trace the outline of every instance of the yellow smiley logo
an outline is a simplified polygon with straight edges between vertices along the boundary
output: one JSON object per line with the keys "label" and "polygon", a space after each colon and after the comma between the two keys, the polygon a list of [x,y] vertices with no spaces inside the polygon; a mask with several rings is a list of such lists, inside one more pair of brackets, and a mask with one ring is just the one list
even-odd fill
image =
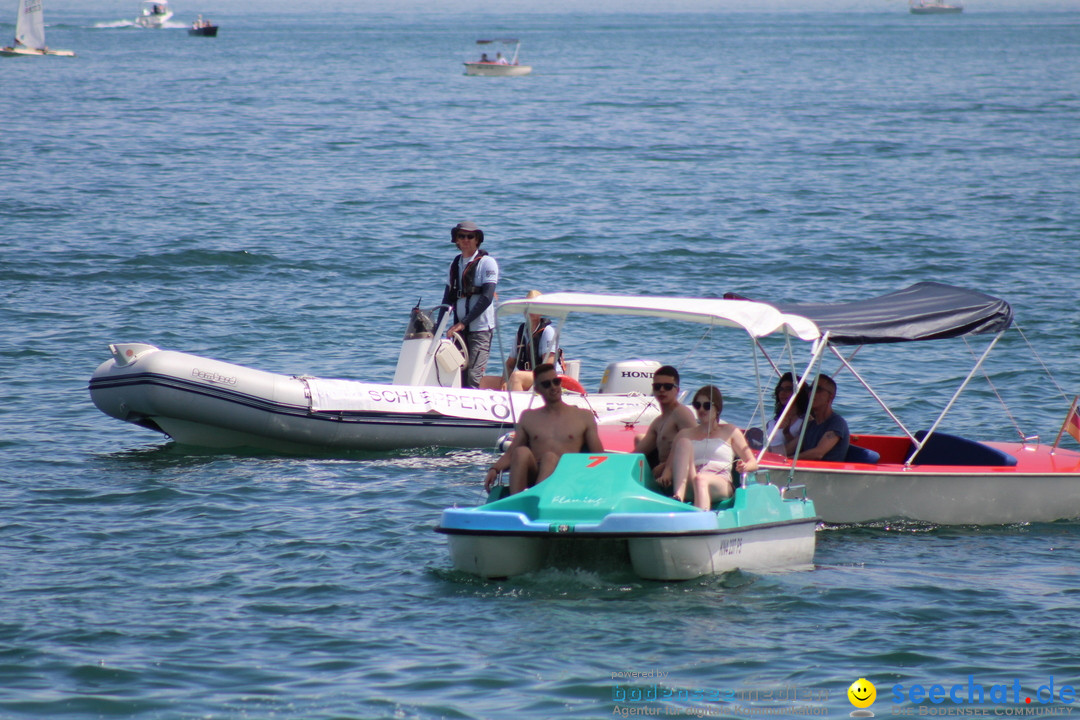
{"label": "yellow smiley logo", "polygon": [[853,706],[862,709],[867,708],[873,704],[876,699],[876,689],[874,685],[864,678],[858,678],[848,689],[848,697]]}

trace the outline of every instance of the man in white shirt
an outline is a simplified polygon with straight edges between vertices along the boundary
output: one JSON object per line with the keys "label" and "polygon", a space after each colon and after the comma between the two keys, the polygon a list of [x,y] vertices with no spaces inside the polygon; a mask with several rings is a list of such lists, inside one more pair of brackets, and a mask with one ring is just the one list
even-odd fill
{"label": "man in white shirt", "polygon": [[468,362],[462,373],[462,387],[477,388],[484,373],[490,350],[495,320],[494,300],[499,271],[495,259],[479,247],[484,241],[484,232],[473,222],[466,221],[458,224],[451,230],[452,242],[461,251],[451,264],[448,282],[444,293],[443,304],[451,306],[455,321],[448,331],[448,335],[460,333],[468,350]]}

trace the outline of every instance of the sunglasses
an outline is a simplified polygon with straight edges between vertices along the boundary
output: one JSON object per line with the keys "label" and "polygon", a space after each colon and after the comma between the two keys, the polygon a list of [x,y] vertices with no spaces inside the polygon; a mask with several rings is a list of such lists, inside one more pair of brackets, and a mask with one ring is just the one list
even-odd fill
{"label": "sunglasses", "polygon": [[678,386],[674,383],[667,382],[665,383],[655,383],[655,381],[652,385],[653,392],[665,391],[669,391],[673,389]]}
{"label": "sunglasses", "polygon": [[712,406],[711,401],[698,401],[696,400],[692,402],[692,406],[697,410],[702,409],[706,411],[711,410]]}
{"label": "sunglasses", "polygon": [[562,385],[562,379],[558,377],[554,378],[554,379],[538,381],[538,385],[542,388],[547,389],[552,386],[559,387]]}
{"label": "sunglasses", "polygon": [[459,232],[454,236],[458,239],[475,239],[478,237],[475,233]]}

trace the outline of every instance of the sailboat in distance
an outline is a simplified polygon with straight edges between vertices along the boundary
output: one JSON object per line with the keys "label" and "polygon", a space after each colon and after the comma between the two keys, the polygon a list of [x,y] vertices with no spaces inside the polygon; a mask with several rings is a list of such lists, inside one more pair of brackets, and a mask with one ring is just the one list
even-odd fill
{"label": "sailboat in distance", "polygon": [[69,50],[56,50],[48,48],[45,43],[45,39],[42,0],[19,0],[19,9],[17,18],[15,38],[12,46],[6,47],[0,47],[0,56],[15,57],[19,56],[50,55],[74,57],[75,53]]}

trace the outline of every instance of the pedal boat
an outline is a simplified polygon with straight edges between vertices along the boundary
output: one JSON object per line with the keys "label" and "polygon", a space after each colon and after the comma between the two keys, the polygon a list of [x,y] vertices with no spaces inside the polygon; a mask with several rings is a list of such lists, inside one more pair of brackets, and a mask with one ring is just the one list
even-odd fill
{"label": "pedal boat", "polygon": [[513,45],[514,49],[511,59],[500,62],[492,60],[486,61],[482,60],[465,62],[465,75],[473,76],[508,77],[524,76],[530,74],[532,70],[532,66],[519,64],[520,40],[513,38],[504,39],[483,39],[475,41],[477,45],[485,46],[491,44],[501,44],[507,46]]}
{"label": "pedal boat", "polygon": [[752,473],[743,478],[733,497],[704,512],[660,493],[643,454],[564,454],[552,476],[528,490],[477,507],[444,509],[436,531],[446,535],[454,569],[485,578],[507,578],[554,566],[581,567],[581,560],[600,560],[606,567],[614,560],[626,559],[635,574],[645,579],[667,581],[688,580],[738,569],[757,572],[812,568],[817,520],[812,500],[781,497],[779,487],[758,482]]}

